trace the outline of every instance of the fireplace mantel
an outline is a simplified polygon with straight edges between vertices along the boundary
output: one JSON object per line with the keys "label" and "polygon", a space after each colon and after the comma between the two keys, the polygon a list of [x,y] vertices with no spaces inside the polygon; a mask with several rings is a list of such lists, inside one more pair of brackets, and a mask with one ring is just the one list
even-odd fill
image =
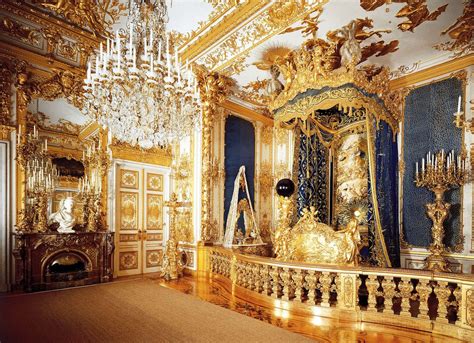
{"label": "fireplace mantel", "polygon": [[[24,290],[28,292],[76,286],[110,281],[112,277],[112,255],[114,247],[112,232],[82,232],[68,233],[48,232],[44,233],[30,232],[15,232],[14,236],[15,246],[13,253],[15,261],[15,288]],[[72,265],[68,271],[68,263]]]}

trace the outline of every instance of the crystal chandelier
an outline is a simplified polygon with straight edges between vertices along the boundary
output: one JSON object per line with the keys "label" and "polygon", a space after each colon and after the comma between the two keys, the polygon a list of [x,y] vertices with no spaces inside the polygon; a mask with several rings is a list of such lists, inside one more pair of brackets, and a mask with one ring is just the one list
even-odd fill
{"label": "crystal chandelier", "polygon": [[126,29],[116,30],[115,39],[108,39],[105,47],[101,45],[94,65],[89,62],[85,84],[85,102],[84,111],[89,118],[108,128],[116,139],[146,149],[156,146],[164,146],[191,133],[193,129],[200,121],[200,103],[196,80],[186,61],[185,67],[180,63],[177,50],[170,41],[170,36],[166,31],[166,24],[168,20],[166,0],[132,0],[130,4],[129,19]]}

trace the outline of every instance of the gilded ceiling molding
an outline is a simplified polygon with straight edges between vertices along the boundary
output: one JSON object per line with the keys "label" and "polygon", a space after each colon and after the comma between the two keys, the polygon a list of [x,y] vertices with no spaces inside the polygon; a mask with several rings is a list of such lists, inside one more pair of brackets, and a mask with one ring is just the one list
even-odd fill
{"label": "gilded ceiling molding", "polygon": [[360,6],[367,11],[372,11],[383,5],[387,5],[393,3],[405,3],[406,5],[399,10],[396,15],[397,18],[407,18],[404,22],[398,24],[398,28],[403,32],[408,31],[413,32],[416,27],[427,21],[435,21],[439,16],[442,13],[446,10],[448,4],[443,5],[431,12],[429,11],[425,0],[420,0],[416,1],[410,0],[360,0]]}
{"label": "gilded ceiling molding", "polygon": [[91,52],[98,46],[100,39],[82,28],[71,25],[64,21],[57,20],[54,16],[37,7],[33,6],[29,3],[21,2],[10,0],[0,2],[0,9],[3,13],[0,17],[0,37],[2,41],[8,44],[15,44],[17,52],[15,56],[20,59],[26,59],[33,64],[34,61],[25,56],[22,52],[32,53],[45,56],[49,63],[65,63],[71,67],[84,67]]}
{"label": "gilded ceiling molding", "polygon": [[106,36],[114,23],[118,20],[128,7],[126,4],[118,0],[98,1],[86,0],[82,1],[68,0],[45,1],[41,0],[32,0],[33,5],[37,5],[41,8],[51,11],[61,18],[82,29],[88,29],[97,37]]}
{"label": "gilded ceiling molding", "polygon": [[218,238],[219,234],[217,228],[211,223],[211,200],[212,180],[212,127],[218,110],[218,106],[223,103],[232,92],[235,87],[235,81],[232,79],[215,72],[209,72],[205,69],[201,67],[196,70],[202,104],[202,172],[201,223],[201,239],[205,242],[213,242]]}
{"label": "gilded ceiling molding", "polygon": [[429,68],[423,69],[415,72],[390,81],[389,86],[391,90],[395,90],[406,87],[444,75],[463,69],[472,65],[474,65],[474,54],[470,54],[465,56],[454,59]]}
{"label": "gilded ceiling molding", "polygon": [[452,41],[439,44],[434,46],[435,49],[446,51],[452,51],[455,56],[462,56],[474,52],[473,38],[474,18],[474,7],[471,0],[465,0],[465,3],[463,13],[455,22],[440,34],[444,35],[448,34]]}
{"label": "gilded ceiling molding", "polygon": [[236,113],[245,117],[250,121],[258,121],[264,123],[262,124],[273,126],[273,118],[256,111],[248,108],[230,100],[227,100],[222,103],[222,107],[232,112]]}
{"label": "gilded ceiling molding", "polygon": [[[253,0],[248,0],[234,5],[231,9],[230,13],[226,13],[227,9],[220,14],[208,19],[209,25],[205,25],[197,29],[195,33],[192,32],[190,36],[185,39],[179,49],[182,53],[181,58],[184,60],[194,61],[198,56],[209,48],[213,44],[214,44],[230,33],[264,7],[268,5],[267,1]],[[231,6],[233,2],[226,2]]]}
{"label": "gilded ceiling molding", "polygon": [[110,147],[112,154],[112,158],[117,159],[131,161],[150,164],[159,165],[170,167],[172,161],[171,150],[169,149],[154,148],[146,150],[130,146],[129,144],[121,142],[114,140]]}
{"label": "gilded ceiling molding", "polygon": [[27,122],[45,130],[51,130],[56,132],[60,132],[73,135],[78,136],[81,129],[81,125],[77,124],[65,119],[61,118],[59,120],[56,124],[51,123],[49,116],[48,116],[42,112],[38,112],[34,113],[28,112],[27,115]]}
{"label": "gilded ceiling molding", "polygon": [[244,67],[240,65],[245,60],[242,56],[247,57],[251,50],[276,34],[284,30],[289,26],[305,17],[328,2],[328,0],[319,0],[312,4],[305,0],[296,2],[292,1],[277,1],[272,3],[254,18],[243,26],[237,28],[217,46],[198,58],[197,62],[212,70],[221,72],[229,68],[241,70]]}

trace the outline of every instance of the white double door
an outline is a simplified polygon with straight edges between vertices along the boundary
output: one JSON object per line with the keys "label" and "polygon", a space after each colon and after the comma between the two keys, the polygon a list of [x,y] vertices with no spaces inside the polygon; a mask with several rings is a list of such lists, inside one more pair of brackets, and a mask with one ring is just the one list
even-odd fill
{"label": "white double door", "polygon": [[126,163],[116,165],[115,172],[115,253],[114,263],[116,276],[133,275],[154,272],[158,272],[161,268],[163,253],[163,242],[165,238],[165,228],[169,226],[168,212],[163,203],[168,197],[170,187],[169,168],[155,168]]}

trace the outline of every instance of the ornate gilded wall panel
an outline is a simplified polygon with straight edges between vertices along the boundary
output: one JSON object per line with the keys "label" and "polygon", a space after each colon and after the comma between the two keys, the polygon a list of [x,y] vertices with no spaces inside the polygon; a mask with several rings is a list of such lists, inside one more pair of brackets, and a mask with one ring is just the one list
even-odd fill
{"label": "ornate gilded wall panel", "polygon": [[119,237],[120,242],[135,242],[139,240],[139,235],[137,234],[120,234]]}
{"label": "ornate gilded wall panel", "polygon": [[147,230],[158,230],[162,229],[163,225],[163,211],[162,213],[163,205],[163,195],[147,194],[147,205],[146,203],[147,214],[146,221],[147,219],[146,226]]}
{"label": "ornate gilded wall panel", "polygon": [[134,251],[132,252],[120,252],[119,257],[119,269],[122,270],[130,270],[137,269],[138,267],[138,252]]}
{"label": "ornate gilded wall panel", "polygon": [[120,172],[120,188],[138,189],[139,185],[139,172],[134,170],[129,170],[121,169]]}
{"label": "ornate gilded wall panel", "polygon": [[119,211],[120,215],[120,230],[138,230],[138,194],[129,192],[120,192],[120,207]]}
{"label": "ornate gilded wall panel", "polygon": [[163,190],[163,175],[158,174],[148,173],[147,176],[147,180],[146,184],[147,186],[147,190],[152,191],[162,192]]}
{"label": "ornate gilded wall panel", "polygon": [[147,233],[147,241],[151,242],[152,241],[162,241],[163,239],[163,234],[161,233]]}

